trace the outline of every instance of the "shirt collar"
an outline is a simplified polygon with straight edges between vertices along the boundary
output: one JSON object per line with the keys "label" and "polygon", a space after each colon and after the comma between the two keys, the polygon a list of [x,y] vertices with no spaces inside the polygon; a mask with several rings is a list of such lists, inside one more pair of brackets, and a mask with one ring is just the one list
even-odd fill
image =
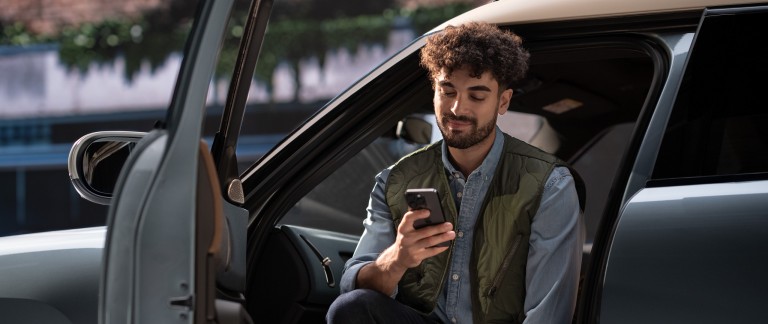
{"label": "shirt collar", "polygon": [[[483,176],[486,179],[491,179],[493,176],[502,153],[504,142],[504,134],[497,125],[495,128],[495,139],[491,149],[479,167],[471,173]],[[445,169],[451,174],[461,174],[452,164],[449,160],[448,155],[448,147],[444,140],[442,143],[442,159]]]}

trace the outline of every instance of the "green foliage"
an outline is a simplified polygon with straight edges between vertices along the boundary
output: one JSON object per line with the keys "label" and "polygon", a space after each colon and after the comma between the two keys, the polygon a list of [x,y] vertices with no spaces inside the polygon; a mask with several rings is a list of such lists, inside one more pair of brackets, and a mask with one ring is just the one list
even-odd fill
{"label": "green foliage", "polygon": [[456,2],[442,6],[426,7],[419,7],[414,10],[404,12],[401,14],[409,19],[414,30],[419,34],[423,34],[447,20],[451,18],[459,15],[473,8],[472,4],[463,2]]}
{"label": "green foliage", "polygon": [[[59,44],[59,61],[69,68],[85,73],[92,63],[99,65],[111,64],[123,49],[134,43],[141,42],[145,25],[140,22],[134,22],[123,20],[107,20],[97,24],[88,23],[75,27],[65,27],[61,32],[57,40]],[[127,78],[132,80],[132,75],[128,74]]]}
{"label": "green foliage", "polygon": [[[411,27],[418,35],[451,18],[472,8],[470,4],[460,2],[438,7],[419,8],[414,10],[399,10],[394,8],[394,1],[324,0],[284,0],[275,4],[254,77],[265,84],[271,94],[273,74],[279,64],[287,62],[293,69],[298,83],[299,61],[316,57],[322,66],[328,52],[336,50],[346,50],[353,54],[362,46],[374,46],[386,44],[389,33],[396,19],[409,22]],[[69,69],[85,73],[94,63],[98,66],[113,64],[117,57],[125,59],[125,78],[129,83],[147,62],[153,71],[163,65],[169,56],[182,50],[187,35],[191,27],[189,16],[191,11],[177,8],[168,12],[154,12],[137,19],[108,19],[98,23],[90,23],[62,28],[58,35],[37,35],[28,31],[19,23],[4,25],[0,24],[0,45],[23,46],[38,43],[59,43],[59,60]],[[244,32],[248,8],[237,8],[229,24],[217,71],[217,78],[230,79],[236,60],[240,39]],[[177,6],[194,7],[177,0]]]}
{"label": "green foliage", "polygon": [[122,57],[125,61],[125,78],[129,83],[137,75],[144,63],[148,63],[152,71],[163,65],[169,55],[179,52],[183,47],[189,28],[189,24],[180,24],[170,31],[153,29],[150,23],[143,19],[108,19],[98,23],[87,23],[77,26],[66,26],[56,35],[42,35],[30,33],[22,24],[17,23],[2,27],[3,34],[0,38],[0,45],[21,46],[44,43],[57,43],[59,48],[59,61],[69,70],[75,70],[85,74],[93,63],[99,66],[112,65],[117,57]]}
{"label": "green foliage", "polygon": [[271,20],[275,21],[280,20],[315,20],[322,21],[340,18],[371,15],[376,15],[396,7],[396,0],[379,0],[371,1],[349,0],[278,0],[274,5],[271,16]]}
{"label": "green foliage", "polygon": [[17,22],[6,25],[0,24],[0,45],[25,46],[33,44],[44,43],[48,41],[47,37],[40,35],[33,34],[26,29],[23,24]]}
{"label": "green foliage", "polygon": [[92,63],[99,65],[112,64],[119,55],[125,59],[125,79],[130,82],[140,70],[143,62],[148,62],[153,71],[162,65],[166,60],[168,56],[182,48],[189,26],[180,26],[173,30],[157,32],[150,30],[151,26],[144,20],[107,20],[97,24],[84,24],[80,26],[63,29],[59,38],[59,57],[61,62],[70,69],[75,69],[84,74]]}
{"label": "green foliage", "polygon": [[268,91],[272,89],[272,77],[275,69],[282,61],[289,64],[295,69],[294,73],[298,73],[299,62],[304,59],[317,58],[322,66],[328,52],[334,50],[346,50],[353,54],[357,51],[360,45],[373,45],[386,43],[393,17],[378,16],[361,16],[320,21],[310,20],[286,20],[274,22],[270,25],[264,40],[263,50],[260,56],[255,77],[267,85]]}
{"label": "green foliage", "polygon": [[256,79],[266,84],[269,93],[273,89],[272,78],[276,67],[282,62],[287,63],[294,68],[294,73],[298,75],[299,61],[306,59],[317,57],[322,67],[326,54],[331,50],[347,50],[353,55],[361,45],[373,46],[386,44],[389,33],[395,21],[398,17],[410,22],[410,26],[417,34],[421,34],[433,28],[444,21],[460,14],[472,8],[471,4],[459,2],[437,7],[423,7],[413,10],[403,10],[399,12],[393,9],[384,9],[380,15],[359,15],[352,17],[342,16],[324,20],[312,20],[304,18],[290,18],[278,19],[271,21],[264,42],[255,75]]}

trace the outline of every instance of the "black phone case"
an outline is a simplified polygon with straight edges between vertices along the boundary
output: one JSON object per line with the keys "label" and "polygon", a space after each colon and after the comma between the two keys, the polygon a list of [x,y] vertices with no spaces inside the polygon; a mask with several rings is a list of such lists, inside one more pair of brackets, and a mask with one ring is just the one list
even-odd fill
{"label": "black phone case", "polygon": [[423,228],[421,227],[442,223],[446,221],[441,207],[439,195],[436,189],[430,188],[423,188],[419,189],[408,189],[405,194],[407,203],[410,208],[415,210],[422,209],[426,209],[430,210],[430,218],[417,220],[414,224],[414,228]]}

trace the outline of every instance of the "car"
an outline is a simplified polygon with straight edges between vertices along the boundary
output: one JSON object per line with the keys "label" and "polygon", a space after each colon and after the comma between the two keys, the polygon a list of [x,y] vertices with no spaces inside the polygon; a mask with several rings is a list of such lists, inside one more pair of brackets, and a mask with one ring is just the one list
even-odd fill
{"label": "car", "polygon": [[[418,50],[426,43],[423,35],[338,95],[241,174],[237,167],[237,134],[271,4],[268,0],[253,2],[222,123],[210,151],[201,139],[202,113],[231,1],[205,1],[201,5],[166,121],[145,133],[103,132],[86,135],[74,145],[70,157],[71,177],[84,198],[110,204],[107,227],[0,238],[0,313],[14,323],[125,322],[213,322],[322,323],[329,305],[337,295],[343,264],[354,253],[374,175],[410,151],[437,139],[433,130],[430,83],[418,62]],[[570,163],[586,183],[587,197],[584,215],[588,230],[575,323],[751,323],[763,320],[762,306],[768,303],[768,126],[763,92],[768,86],[768,45],[759,38],[768,28],[768,2],[741,0],[703,0],[626,2],[599,0],[495,1],[452,19],[432,31],[470,21],[486,21],[522,35],[532,58],[528,77],[516,86],[508,118],[500,123],[504,129]]]}

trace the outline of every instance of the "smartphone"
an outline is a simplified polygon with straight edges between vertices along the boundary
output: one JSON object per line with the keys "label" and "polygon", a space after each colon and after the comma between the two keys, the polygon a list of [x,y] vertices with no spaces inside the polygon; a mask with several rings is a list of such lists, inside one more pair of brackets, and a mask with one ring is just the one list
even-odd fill
{"label": "smartphone", "polygon": [[433,188],[421,188],[419,189],[407,189],[405,195],[408,206],[413,210],[426,209],[430,210],[430,216],[425,219],[419,219],[414,222],[414,228],[418,229],[426,226],[440,224],[446,221],[441,206],[438,191]]}
{"label": "smartphone", "polygon": [[[422,209],[426,209],[430,210],[430,216],[425,219],[419,219],[414,222],[414,228],[418,229],[427,226],[440,224],[446,222],[440,202],[439,195],[436,189],[432,188],[422,188],[418,189],[407,189],[405,195],[406,200],[409,207],[414,210]],[[435,247],[445,247],[450,245],[450,241],[446,241],[436,245]]]}

